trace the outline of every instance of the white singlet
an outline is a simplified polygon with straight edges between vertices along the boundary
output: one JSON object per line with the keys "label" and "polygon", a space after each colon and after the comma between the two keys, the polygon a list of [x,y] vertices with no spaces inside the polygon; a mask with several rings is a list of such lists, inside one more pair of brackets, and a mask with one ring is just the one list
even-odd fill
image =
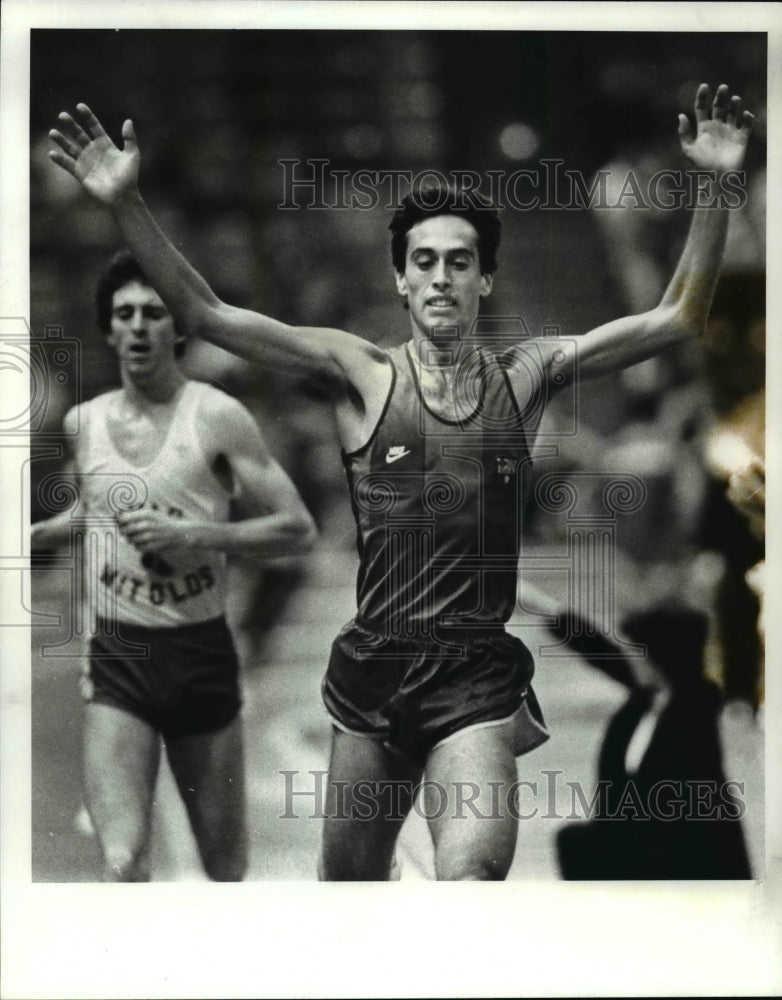
{"label": "white singlet", "polygon": [[160,628],[191,624],[219,617],[225,612],[225,556],[218,551],[189,548],[167,550],[146,558],[121,535],[116,520],[120,511],[147,506],[171,517],[225,522],[229,516],[229,495],[207,463],[199,442],[196,419],[202,401],[210,394],[222,391],[201,382],[187,381],[175,405],[167,434],[155,458],[146,466],[135,465],[117,451],[108,432],[107,417],[110,406],[122,390],[110,391],[78,407],[79,433],[75,459],[81,479],[82,509],[77,517],[84,517],[84,574],[90,617]]}

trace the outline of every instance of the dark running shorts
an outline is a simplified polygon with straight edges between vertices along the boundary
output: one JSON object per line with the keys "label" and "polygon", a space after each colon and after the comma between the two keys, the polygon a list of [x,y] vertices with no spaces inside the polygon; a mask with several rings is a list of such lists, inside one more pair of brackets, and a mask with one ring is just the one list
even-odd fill
{"label": "dark running shorts", "polygon": [[468,728],[516,720],[516,756],[528,752],[550,738],[530,682],[534,671],[532,656],[522,642],[502,629],[464,632],[458,639],[459,655],[443,655],[443,646],[426,640],[385,638],[352,620],[342,630],[334,642],[322,689],[323,701],[336,726],[347,733],[373,738],[419,762],[424,762],[430,751],[437,745]]}
{"label": "dark running shorts", "polygon": [[[156,729],[165,737],[172,738],[214,731],[224,727],[235,718],[241,707],[239,684],[239,666],[232,637],[224,618],[185,626],[154,629],[121,623],[115,627],[121,635],[109,634],[101,621],[90,645],[88,671],[82,693],[88,702],[112,706],[134,715]],[[138,649],[128,650],[129,643],[148,647],[147,655]]]}

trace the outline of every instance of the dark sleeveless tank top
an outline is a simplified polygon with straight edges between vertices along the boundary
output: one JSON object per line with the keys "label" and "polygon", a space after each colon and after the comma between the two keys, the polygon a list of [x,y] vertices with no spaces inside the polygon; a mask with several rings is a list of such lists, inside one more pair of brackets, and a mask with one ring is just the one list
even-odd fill
{"label": "dark sleeveless tank top", "polygon": [[343,455],[356,524],[360,566],[357,583],[358,621],[384,635],[424,638],[451,628],[499,626],[507,621],[515,605],[522,510],[532,469],[527,434],[501,357],[476,348],[459,367],[455,382],[453,421],[437,416],[425,403],[418,377],[418,362],[407,344],[386,352],[393,366],[392,382],[385,408],[369,442],[358,451]]}

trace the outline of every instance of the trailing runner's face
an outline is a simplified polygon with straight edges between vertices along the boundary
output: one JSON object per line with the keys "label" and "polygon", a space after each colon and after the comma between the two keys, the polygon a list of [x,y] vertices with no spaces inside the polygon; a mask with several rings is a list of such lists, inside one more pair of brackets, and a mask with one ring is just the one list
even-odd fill
{"label": "trailing runner's face", "polygon": [[116,350],[121,367],[130,374],[139,376],[158,370],[161,363],[173,362],[175,345],[181,338],[175,328],[173,320],[167,308],[154,289],[134,279],[115,291],[112,301],[111,330],[106,340]]}
{"label": "trailing runner's face", "polygon": [[492,287],[492,275],[481,275],[478,248],[478,235],[472,224],[456,215],[441,215],[422,220],[412,227],[407,234],[405,274],[396,274],[397,290],[407,298],[414,330],[428,337],[447,330],[452,336],[467,337],[478,314],[480,298],[488,295]]}

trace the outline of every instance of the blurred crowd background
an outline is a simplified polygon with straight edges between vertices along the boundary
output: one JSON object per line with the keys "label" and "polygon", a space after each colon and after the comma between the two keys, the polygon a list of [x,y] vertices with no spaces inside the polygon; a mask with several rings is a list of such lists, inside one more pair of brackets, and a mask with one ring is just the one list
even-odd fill
{"label": "blurred crowd background", "polygon": [[[676,133],[678,111],[690,112],[698,82],[727,82],[759,119],[749,151],[746,207],[732,213],[729,247],[707,337],[700,343],[635,368],[608,384],[585,388],[549,413],[543,431],[563,429],[556,467],[639,473],[647,479],[649,502],[619,527],[620,543],[631,562],[644,568],[636,585],[647,586],[650,569],[662,567],[670,588],[682,586],[670,569],[704,548],[746,569],[758,559],[737,540],[750,526],[719,501],[720,484],[709,481],[706,464],[725,481],[724,465],[736,452],[713,434],[724,423],[737,425],[753,453],[762,455],[765,309],[765,38],[759,34],[688,34],[329,31],[37,31],[32,32],[31,93],[31,312],[34,337],[53,325],[81,342],[81,372],[63,387],[51,382],[46,431],[54,430],[78,391],[86,399],[116,383],[112,354],[97,333],[93,303],[96,274],[119,240],[111,220],[47,159],[47,132],[59,112],[85,100],[116,139],[125,116],[134,119],[142,148],[142,189],[168,233],[225,299],[294,323],[341,327],[381,344],[399,343],[409,335],[408,322],[393,288],[388,235],[390,184],[372,209],[280,210],[286,199],[284,159],[326,159],[329,178],[337,171],[379,170],[504,171],[539,168],[541,159],[558,159],[589,182],[598,170],[608,170],[609,202],[614,204],[629,170],[643,183],[656,171],[684,167]],[[631,196],[618,208],[567,211],[505,207],[501,264],[487,311],[494,316],[519,317],[526,332],[577,336],[605,320],[654,306],[670,276],[686,230],[687,212],[635,207]],[[335,514],[351,545],[338,449],[319,385],[252,367],[200,342],[188,351],[187,370],[241,396],[260,417],[267,437],[322,524]],[[533,506],[528,512],[528,537],[550,538],[562,525]],[[714,559],[699,563],[709,576],[721,572]],[[334,205],[336,196],[328,181],[320,200]],[[736,608],[736,592],[753,605],[742,583],[728,597]],[[41,460],[34,465],[33,485],[48,470]],[[575,402],[577,434],[569,432]],[[33,515],[41,516],[33,488]]]}
{"label": "blurred crowd background", "polygon": [[[57,113],[85,100],[117,140],[123,119],[133,118],[142,150],[142,190],[165,230],[223,298],[290,322],[344,328],[384,346],[407,340],[410,324],[393,287],[386,192],[374,209],[280,210],[286,196],[281,159],[327,159],[330,171],[386,170],[505,171],[540,168],[542,158],[558,159],[588,182],[606,169],[610,193],[631,171],[640,179],[685,165],[676,134],[678,112],[691,113],[697,84],[727,82],[758,118],[747,161],[747,205],[732,213],[730,239],[708,330],[704,340],[577,391],[550,408],[542,429],[559,453],[541,462],[539,471],[632,473],[646,482],[647,503],[617,522],[620,612],[684,594],[714,618],[707,670],[733,696],[755,710],[763,699],[758,580],[763,557],[763,507],[742,503],[761,474],[764,455],[766,43],[759,33],[645,34],[616,32],[314,31],[33,31],[31,50],[31,310],[33,337],[43,338],[52,326],[81,343],[81,363],[63,385],[51,380],[42,431],[55,432],[67,407],[117,384],[113,358],[97,331],[93,302],[96,275],[120,239],[110,219],[46,158]],[[526,333],[577,336],[604,321],[654,306],[673,270],[688,225],[687,211],[633,207],[629,198],[625,208],[562,210],[504,208],[500,266],[486,313],[515,320]],[[288,374],[259,370],[205,343],[190,343],[185,362],[191,376],[214,382],[245,400],[318,520],[327,546],[350,548],[354,542],[339,450],[320,386]],[[248,606],[256,628],[266,628],[299,578],[300,566],[278,567],[273,586],[262,578]],[[532,550],[565,542],[566,518],[534,506],[527,513],[527,544]],[[32,464],[32,517],[44,516],[35,486],[56,462],[43,457]]]}

